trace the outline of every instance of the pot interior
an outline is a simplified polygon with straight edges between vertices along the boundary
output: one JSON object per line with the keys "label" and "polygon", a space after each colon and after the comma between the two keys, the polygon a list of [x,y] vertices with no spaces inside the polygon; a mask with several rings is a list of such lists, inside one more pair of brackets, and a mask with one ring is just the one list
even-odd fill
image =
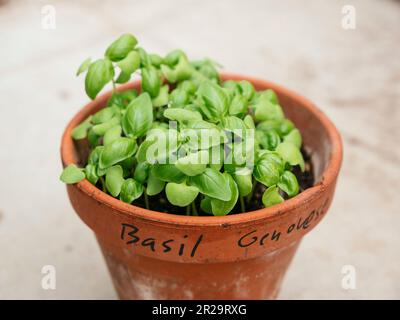
{"label": "pot interior", "polygon": [[318,183],[322,178],[322,176],[331,157],[332,143],[327,129],[320,120],[315,113],[312,112],[307,108],[301,105],[301,101],[293,98],[293,96],[289,96],[284,93],[278,92],[279,100],[287,118],[291,120],[301,132],[303,140],[303,147],[308,155],[311,157],[314,179],[314,184]]}

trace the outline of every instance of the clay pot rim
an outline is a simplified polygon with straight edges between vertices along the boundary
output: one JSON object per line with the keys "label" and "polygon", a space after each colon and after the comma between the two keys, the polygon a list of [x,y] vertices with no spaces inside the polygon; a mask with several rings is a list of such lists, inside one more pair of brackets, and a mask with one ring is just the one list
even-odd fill
{"label": "clay pot rim", "polygon": [[[221,77],[225,80],[231,79],[236,80],[246,79],[254,84],[261,85],[276,90],[293,99],[298,101],[300,106],[306,108],[313,113],[327,130],[330,141],[332,147],[329,162],[324,171],[319,182],[314,185],[293,198],[287,200],[280,204],[271,207],[234,215],[228,215],[219,217],[213,216],[187,216],[161,212],[150,210],[129,204],[123,202],[105,193],[92,184],[86,179],[74,185],[83,192],[97,201],[123,214],[158,223],[180,226],[229,226],[247,223],[251,223],[255,221],[268,219],[270,221],[281,218],[282,215],[290,213],[295,208],[306,205],[325,190],[330,185],[335,182],[340,169],[342,158],[342,141],[339,132],[327,116],[310,101],[302,96],[286,88],[271,82],[254,77],[244,76],[237,74],[222,72]],[[74,151],[75,147],[71,134],[72,129],[89,115],[95,107],[106,102],[112,92],[110,91],[103,94],[83,107],[73,118],[67,126],[63,134],[61,144],[61,157],[63,165],[66,166],[77,162]],[[118,91],[122,91],[136,86],[140,83],[139,79],[118,87]]]}

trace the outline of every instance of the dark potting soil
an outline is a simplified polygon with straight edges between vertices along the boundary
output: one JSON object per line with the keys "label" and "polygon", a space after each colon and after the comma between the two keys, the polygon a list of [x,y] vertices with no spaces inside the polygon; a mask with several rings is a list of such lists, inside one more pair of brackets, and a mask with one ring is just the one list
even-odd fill
{"label": "dark potting soil", "polygon": [[[312,164],[310,154],[302,148],[301,151],[305,161],[305,170],[303,173],[298,166],[294,167],[293,172],[296,176],[299,182],[300,192],[314,185],[314,177]],[[150,210],[175,214],[182,215],[186,215],[186,208],[178,207],[170,204],[166,197],[165,191],[155,196],[148,196],[149,208]],[[245,203],[246,212],[252,211],[264,208],[262,201],[262,196],[266,188],[263,184],[257,183],[251,199],[244,199]],[[201,199],[199,196],[195,202],[198,213],[201,216],[206,216],[210,215],[200,209],[200,203]],[[239,200],[229,215],[242,213],[240,202]],[[138,206],[145,208],[145,203],[144,196],[134,201],[132,204]],[[282,196],[287,199],[286,195],[282,192]],[[191,207],[190,215],[193,215]]]}

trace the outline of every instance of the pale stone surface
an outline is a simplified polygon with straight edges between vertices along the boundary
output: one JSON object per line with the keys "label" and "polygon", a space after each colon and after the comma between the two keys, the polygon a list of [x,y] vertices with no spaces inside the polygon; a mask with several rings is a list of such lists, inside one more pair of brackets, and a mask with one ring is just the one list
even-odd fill
{"label": "pale stone surface", "polygon": [[[110,41],[123,32],[133,32],[150,51],[163,53],[180,46],[192,57],[210,56],[223,63],[226,70],[262,77],[288,86],[314,101],[336,124],[343,135],[345,151],[344,163],[334,202],[327,217],[303,242],[285,280],[280,298],[297,299],[326,298],[400,298],[400,232],[399,199],[400,177],[399,162],[400,46],[400,2],[392,0],[370,1],[265,1],[65,1],[4,1],[0,2],[0,116],[1,162],[0,223],[0,298],[92,298],[117,298],[93,235],[74,213],[68,201],[64,186],[58,181],[61,165],[59,159],[59,142],[64,125],[86,101],[81,79],[74,79],[74,70],[86,56],[100,55]],[[55,265],[57,272],[57,289],[45,291],[41,286],[41,268],[45,265]],[[341,26],[343,4],[355,5],[357,15],[357,29],[344,31]],[[343,265],[354,265],[357,273],[357,289],[346,291],[341,287]],[[41,29],[42,5],[53,4],[56,10],[56,30]]]}

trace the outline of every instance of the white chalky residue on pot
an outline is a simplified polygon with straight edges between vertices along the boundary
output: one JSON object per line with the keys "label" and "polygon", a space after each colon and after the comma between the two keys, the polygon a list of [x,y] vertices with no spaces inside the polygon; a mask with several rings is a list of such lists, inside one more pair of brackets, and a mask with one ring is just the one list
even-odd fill
{"label": "white chalky residue on pot", "polygon": [[135,296],[135,292],[133,287],[129,284],[131,280],[131,274],[129,270],[126,265],[122,263],[115,259],[111,253],[103,251],[106,258],[109,269],[112,270],[115,275],[113,278],[115,286],[118,288],[118,291],[124,292],[127,297]]}
{"label": "white chalky residue on pot", "polygon": [[154,287],[147,282],[147,283],[143,281],[143,282],[138,279],[133,279],[132,277],[131,282],[131,284],[139,299],[144,300],[148,300],[165,299],[159,295],[157,288]]}
{"label": "white chalky residue on pot", "polygon": [[[152,276],[136,271],[131,272],[131,271],[125,264],[120,262],[112,256],[112,254],[105,252],[109,266],[116,272],[117,284],[115,284],[126,292],[129,292],[127,296],[133,297],[134,296],[142,300],[160,300],[168,298],[160,291],[169,292],[174,292],[179,287],[183,294],[185,299],[193,299],[194,295],[190,288],[183,288],[175,282],[171,284],[170,282],[155,278]],[[124,255],[128,258],[134,254],[130,249],[123,249]],[[168,290],[164,289],[169,286]]]}
{"label": "white chalky residue on pot", "polygon": [[[178,283],[173,283],[169,285],[169,290],[165,290],[168,285],[169,281],[165,281],[161,279],[157,279],[151,276],[141,274],[131,279],[131,284],[135,291],[139,299],[148,300],[166,299],[169,298],[159,292],[161,291],[168,292],[174,292],[178,287]],[[194,295],[192,291],[188,288],[181,288],[181,292],[183,293],[185,299],[193,299]]]}
{"label": "white chalky residue on pot", "polygon": [[[108,252],[104,252],[110,269],[114,271],[115,274],[114,279],[116,279],[116,286],[129,297],[136,297],[143,300],[162,299],[164,298],[158,293],[158,289],[165,287],[167,283],[160,281],[154,281],[154,279],[148,277],[137,273],[132,274],[125,264],[114,258],[112,254]],[[125,255],[130,255],[132,251],[124,249]]]}
{"label": "white chalky residue on pot", "polygon": [[167,297],[160,292],[169,292],[173,287],[175,288],[178,286],[174,283],[170,286],[170,290],[164,289],[168,286],[169,282],[155,277],[154,276],[141,273],[136,273],[134,277],[132,277],[131,283],[140,299],[146,300],[159,299],[166,299]]}
{"label": "white chalky residue on pot", "polygon": [[249,276],[248,276],[244,273],[239,273],[239,276],[236,277],[235,287],[235,291],[237,296],[241,296],[243,298],[249,297],[250,292],[249,292],[247,283],[249,280]]}
{"label": "white chalky residue on pot", "polygon": [[193,299],[194,296],[192,291],[188,289],[187,289],[183,290],[183,292],[185,297],[183,298],[188,299]]}
{"label": "white chalky residue on pot", "polygon": [[274,256],[278,254],[280,251],[281,250],[277,250],[270,252],[266,253],[263,257],[265,259],[269,259]]}

